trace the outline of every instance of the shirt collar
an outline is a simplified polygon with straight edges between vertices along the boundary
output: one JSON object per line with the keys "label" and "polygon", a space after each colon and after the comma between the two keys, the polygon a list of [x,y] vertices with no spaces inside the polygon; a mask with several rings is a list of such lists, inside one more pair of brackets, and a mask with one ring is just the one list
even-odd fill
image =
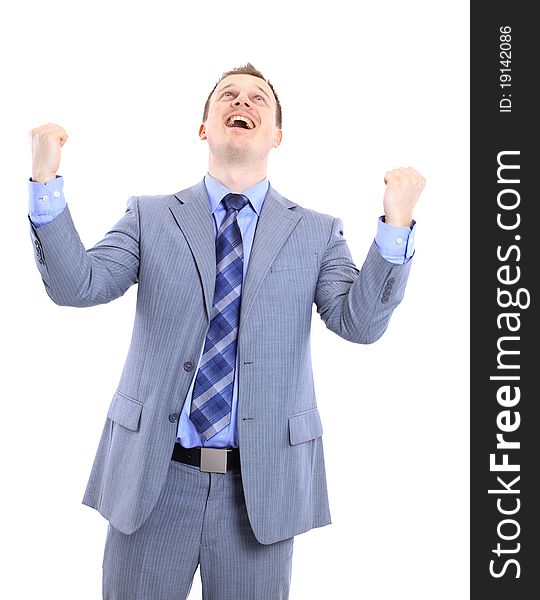
{"label": "shirt collar", "polygon": [[[211,213],[213,213],[225,195],[231,192],[228,188],[207,173],[204,178],[205,186],[209,197]],[[256,213],[260,215],[263,203],[269,187],[269,182],[266,177],[241,193],[247,197]]]}

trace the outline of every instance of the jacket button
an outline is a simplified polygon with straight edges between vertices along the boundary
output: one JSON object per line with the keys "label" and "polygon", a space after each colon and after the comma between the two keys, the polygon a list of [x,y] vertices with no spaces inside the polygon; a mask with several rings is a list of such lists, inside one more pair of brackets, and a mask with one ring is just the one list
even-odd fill
{"label": "jacket button", "polygon": [[194,368],[194,364],[190,361],[186,361],[183,366],[183,367],[185,371],[190,371]]}
{"label": "jacket button", "polygon": [[176,422],[178,419],[178,413],[170,413],[168,417],[169,421],[172,423]]}

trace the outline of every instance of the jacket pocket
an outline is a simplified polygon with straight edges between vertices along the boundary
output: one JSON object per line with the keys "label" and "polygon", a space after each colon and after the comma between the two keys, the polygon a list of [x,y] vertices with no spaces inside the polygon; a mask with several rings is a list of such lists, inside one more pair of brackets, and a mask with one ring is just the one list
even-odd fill
{"label": "jacket pocket", "polygon": [[107,417],[116,423],[135,432],[138,429],[143,405],[141,402],[124,395],[117,391],[114,395],[108,411]]}
{"label": "jacket pocket", "polygon": [[291,416],[288,420],[289,424],[289,440],[291,445],[298,444],[322,436],[323,432],[321,419],[317,408],[313,408],[305,412]]}
{"label": "jacket pocket", "polygon": [[309,253],[311,254],[296,256],[298,257],[277,258],[274,260],[270,268],[271,272],[313,268],[318,267],[318,253]]}

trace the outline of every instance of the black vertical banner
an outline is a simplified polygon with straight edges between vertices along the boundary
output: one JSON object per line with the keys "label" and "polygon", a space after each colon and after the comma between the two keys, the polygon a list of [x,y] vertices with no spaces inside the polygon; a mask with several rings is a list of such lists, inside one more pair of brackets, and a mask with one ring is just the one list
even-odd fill
{"label": "black vertical banner", "polygon": [[540,353],[537,348],[540,263],[540,161],[538,101],[540,31],[533,15],[534,4],[521,1],[474,2],[471,10],[471,439],[471,600],[527,600],[540,597],[540,396],[538,382],[540,378]]}

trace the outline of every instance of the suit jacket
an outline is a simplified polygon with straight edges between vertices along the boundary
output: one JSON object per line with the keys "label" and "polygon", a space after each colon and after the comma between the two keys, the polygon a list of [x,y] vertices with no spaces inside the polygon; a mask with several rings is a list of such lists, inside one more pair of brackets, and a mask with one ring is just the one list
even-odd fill
{"label": "suit jacket", "polygon": [[[394,308],[401,302],[411,264],[395,265],[382,258],[373,243],[361,271],[355,266],[343,234],[342,220],[301,206],[285,198],[270,186],[259,219],[243,288],[238,341],[238,435],[243,487],[249,520],[258,542],[269,544],[330,523],[321,423],[314,387],[310,351],[310,332],[313,302],[328,329],[354,343],[372,343],[384,333]],[[210,322],[216,271],[214,230],[204,181],[173,195],[130,197],[126,213],[95,247],[85,251],[67,208],[51,222],[39,228],[31,226],[36,262],[49,297],[57,304],[82,307],[106,303],[124,294],[132,284],[138,283],[136,311],[132,339],[123,371],[110,405],[82,503],[98,510],[118,530],[129,535],[142,525],[154,507],[164,483],[177,433],[178,420]]]}

